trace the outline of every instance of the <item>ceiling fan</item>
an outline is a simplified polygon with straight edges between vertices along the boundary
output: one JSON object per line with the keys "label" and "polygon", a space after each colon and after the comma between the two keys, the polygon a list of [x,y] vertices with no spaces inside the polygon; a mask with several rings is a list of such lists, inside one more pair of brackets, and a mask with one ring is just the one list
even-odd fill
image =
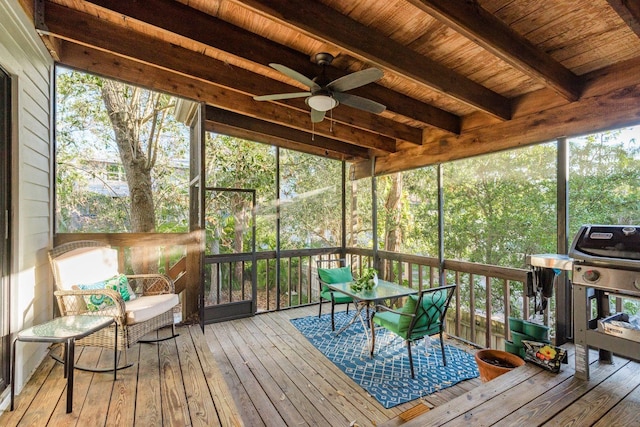
{"label": "ceiling fan", "polygon": [[348,106],[376,114],[383,112],[387,108],[380,103],[355,95],[344,93],[349,90],[360,87],[378,80],[383,77],[383,72],[376,68],[370,68],[352,73],[329,82],[325,75],[325,67],[331,63],[334,58],[330,53],[319,53],[314,56],[317,64],[322,66],[322,71],[320,75],[314,78],[310,79],[298,72],[284,65],[273,63],[268,64],[273,68],[285,75],[309,87],[309,91],[303,92],[275,94],[259,96],[255,96],[253,100],[262,101],[270,101],[306,97],[305,102],[311,109],[311,122],[317,123],[323,120],[327,111],[331,110],[341,103]]}

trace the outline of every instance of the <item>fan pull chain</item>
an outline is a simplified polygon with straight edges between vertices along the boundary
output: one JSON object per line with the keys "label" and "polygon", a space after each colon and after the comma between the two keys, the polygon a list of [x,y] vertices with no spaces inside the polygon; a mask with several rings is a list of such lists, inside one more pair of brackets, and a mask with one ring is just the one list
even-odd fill
{"label": "fan pull chain", "polygon": [[312,141],[314,141],[315,133],[315,124],[312,120]]}
{"label": "fan pull chain", "polygon": [[330,132],[333,133],[333,113],[332,115],[333,109],[332,109],[328,112],[330,112]]}

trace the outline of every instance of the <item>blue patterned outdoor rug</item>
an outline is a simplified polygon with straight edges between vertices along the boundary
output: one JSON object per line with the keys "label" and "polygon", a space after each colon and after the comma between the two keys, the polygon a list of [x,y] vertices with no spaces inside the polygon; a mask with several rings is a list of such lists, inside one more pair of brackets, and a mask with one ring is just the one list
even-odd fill
{"label": "blue patterned outdoor rug", "polygon": [[[313,316],[290,320],[314,346],[386,408],[390,408],[452,386],[461,381],[477,377],[478,371],[473,355],[453,346],[445,344],[447,367],[443,366],[439,339],[432,339],[428,347],[425,340],[418,341],[412,348],[415,373],[415,379],[411,378],[408,356],[405,342],[400,337],[381,328],[376,330],[376,348],[373,359],[369,357],[368,342],[362,325],[358,320],[338,336],[331,329],[330,314],[319,317]],[[336,312],[335,316],[336,330],[349,321],[354,313]]]}

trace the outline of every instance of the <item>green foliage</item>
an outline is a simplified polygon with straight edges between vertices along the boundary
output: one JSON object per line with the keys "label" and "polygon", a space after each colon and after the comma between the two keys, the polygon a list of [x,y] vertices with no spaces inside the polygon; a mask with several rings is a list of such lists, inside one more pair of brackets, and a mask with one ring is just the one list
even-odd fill
{"label": "green foliage", "polygon": [[445,257],[502,266],[524,267],[525,254],[555,252],[555,207],[556,203],[555,164],[555,144],[544,144],[446,164],[444,174],[445,222]]}
{"label": "green foliage", "polygon": [[[102,95],[105,80],[97,76],[58,67],[56,78],[56,208],[57,230],[61,232],[130,232],[130,218],[129,182],[123,171],[121,157],[115,140],[114,129],[108,115]],[[173,109],[174,98],[124,84],[120,86],[123,99],[132,102],[131,124],[138,127],[140,147],[145,153],[154,153],[147,160],[152,168],[151,172],[154,204],[156,209],[156,230],[167,231],[188,231],[188,154],[189,144],[188,129],[175,121],[169,110]]]}
{"label": "green foliage", "polygon": [[582,224],[638,224],[640,220],[640,173],[639,144],[633,139],[625,141],[620,131],[593,135],[572,142],[571,148],[570,227],[574,235]]}
{"label": "green foliage", "polygon": [[354,280],[350,287],[352,291],[357,292],[364,290],[372,290],[375,285],[374,278],[377,274],[377,270],[369,267],[364,267],[359,277]]}
{"label": "green foliage", "polygon": [[[270,146],[215,134],[206,134],[206,186],[256,190],[256,206],[252,206],[248,192],[209,192],[205,203],[208,253],[235,253],[248,251],[252,240],[251,226],[255,224],[257,251],[276,250],[276,199],[280,197],[280,249],[297,249],[341,246],[342,162],[288,150],[280,149],[280,195],[276,194],[276,149]],[[547,143],[443,164],[445,258],[523,268],[526,254],[556,252],[556,143]],[[120,157],[101,93],[105,83],[100,77],[59,68],[56,83],[56,214],[58,231],[99,232],[129,231],[128,190],[109,177],[123,172]],[[347,246],[372,248],[374,232],[384,250],[386,238],[393,232],[401,253],[436,256],[438,252],[438,213],[437,166],[403,172],[399,181],[393,176],[376,177],[378,229],[372,230],[371,178],[346,183]],[[585,223],[640,224],[640,145],[622,129],[570,140],[570,237]],[[168,114],[162,122],[157,155],[152,174],[158,232],[186,231],[189,205],[188,131]],[[169,111],[173,98],[128,86],[121,92],[124,99],[140,102],[135,116],[142,122],[151,116],[139,114],[152,99],[160,111]],[[266,284],[266,262],[256,265],[260,288],[275,288],[274,264]],[[282,283],[310,280],[293,267],[282,270]],[[492,283],[492,307],[503,309],[502,284]],[[510,302],[514,311],[521,306],[522,284],[514,284]],[[484,307],[484,283],[464,284],[476,288],[476,307]],[[242,283],[242,269],[233,268],[223,274],[231,275],[234,290]],[[150,121],[141,126],[140,141],[149,141],[153,126]],[[398,184],[402,186],[397,205],[389,203]],[[462,305],[469,300],[468,288],[461,296]],[[399,276],[398,268],[383,273]]]}
{"label": "green foliage", "polygon": [[366,178],[355,181],[348,181],[346,191],[347,205],[347,246],[366,248],[373,249],[372,203],[371,184],[371,178]]}
{"label": "green foliage", "polygon": [[282,149],[280,153],[281,243],[281,249],[313,248],[339,246],[341,242],[341,187],[342,183],[341,174],[341,163],[336,161],[290,150]]}

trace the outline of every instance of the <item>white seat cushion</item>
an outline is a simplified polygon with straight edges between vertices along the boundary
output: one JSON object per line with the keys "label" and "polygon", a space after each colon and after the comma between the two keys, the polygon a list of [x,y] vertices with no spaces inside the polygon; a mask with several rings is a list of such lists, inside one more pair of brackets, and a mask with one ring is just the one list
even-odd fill
{"label": "white seat cushion", "polygon": [[138,296],[135,300],[131,300],[125,303],[126,309],[127,324],[130,325],[146,321],[171,309],[179,303],[178,295],[174,294],[160,294],[162,295]]}

